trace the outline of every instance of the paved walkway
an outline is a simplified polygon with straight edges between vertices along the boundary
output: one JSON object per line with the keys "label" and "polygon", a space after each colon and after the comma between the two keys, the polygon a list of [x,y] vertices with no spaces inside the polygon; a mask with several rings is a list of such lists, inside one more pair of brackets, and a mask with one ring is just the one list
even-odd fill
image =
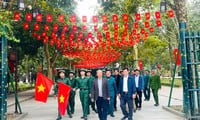
{"label": "paved walkway", "polygon": [[[144,101],[143,103],[143,107],[141,111],[136,111],[138,112],[134,113],[134,120],[183,120],[183,118],[177,116],[162,109],[162,106],[167,106],[169,89],[168,87],[163,87],[159,94],[160,94],[160,106],[158,107],[153,107],[154,103],[152,98],[149,102]],[[28,112],[28,115],[22,120],[55,120],[57,116],[57,100],[52,97],[50,97],[49,96],[48,101],[46,104],[38,102],[33,99],[21,103],[23,113],[24,112]],[[76,105],[75,107],[76,109],[72,119],[70,120],[81,120],[80,118],[82,115],[81,105],[80,102],[78,94],[77,93],[76,100]],[[179,105],[182,104],[181,98],[182,98],[180,91],[181,91],[181,88],[175,88],[174,91],[174,96],[172,96],[176,99],[172,99],[172,104],[176,103],[176,105],[179,104]],[[108,120],[115,120],[113,119],[120,120],[122,116],[122,114],[118,103],[118,110],[119,111],[115,112],[115,116],[114,118],[108,117]],[[90,120],[98,120],[98,116],[92,111],[88,118]],[[8,112],[14,112],[14,106],[12,106],[8,108]],[[70,119],[67,115],[63,117],[63,120]]]}

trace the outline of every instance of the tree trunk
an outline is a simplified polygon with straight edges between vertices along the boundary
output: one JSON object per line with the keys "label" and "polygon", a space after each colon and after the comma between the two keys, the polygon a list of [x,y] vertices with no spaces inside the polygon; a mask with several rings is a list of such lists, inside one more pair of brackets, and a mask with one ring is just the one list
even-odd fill
{"label": "tree trunk", "polygon": [[135,59],[134,57],[135,61],[135,66],[138,70],[139,69],[138,60],[138,49],[137,45],[134,45],[133,47],[135,55]]}
{"label": "tree trunk", "polygon": [[175,8],[175,12],[179,23],[182,22],[187,22],[187,13],[186,0],[174,0]]}
{"label": "tree trunk", "polygon": [[48,44],[44,44],[45,58],[46,56],[47,66],[47,74],[48,78],[52,79],[53,77],[52,69],[53,69],[51,64],[51,60],[49,50],[49,45]]}

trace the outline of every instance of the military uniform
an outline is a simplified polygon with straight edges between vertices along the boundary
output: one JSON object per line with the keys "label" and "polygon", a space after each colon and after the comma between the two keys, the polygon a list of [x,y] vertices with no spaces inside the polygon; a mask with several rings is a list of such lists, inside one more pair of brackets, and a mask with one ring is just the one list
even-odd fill
{"label": "military uniform", "polygon": [[74,114],[75,108],[75,99],[76,91],[72,90],[76,88],[76,83],[77,81],[75,77],[72,78],[69,78],[69,80],[71,84],[70,85],[72,89],[70,93],[69,102],[68,103],[67,112],[70,117],[72,117],[71,114]]}
{"label": "military uniform", "polygon": [[[61,82],[65,84],[70,86],[71,84],[68,78],[59,78],[59,79],[55,81],[54,88],[54,95],[57,95],[58,93],[58,82]],[[61,120],[62,119],[62,115],[61,117],[59,110],[58,112],[58,118],[55,120]],[[62,70],[60,72],[66,73]]]}
{"label": "military uniform", "polygon": [[158,106],[159,104],[158,93],[158,89],[162,88],[161,87],[160,76],[158,75],[152,75],[150,78],[149,85],[150,83],[150,87],[152,90],[153,95],[155,102],[155,106]]}
{"label": "military uniform", "polygon": [[106,78],[108,81],[110,95],[110,99],[109,110],[109,114],[113,117],[114,117],[114,113],[113,115],[114,111],[114,103],[115,97],[117,90],[115,79],[112,77],[108,78]]}
{"label": "military uniform", "polygon": [[89,102],[88,104],[89,100],[89,96],[91,87],[90,84],[90,82],[88,78],[89,77],[84,76],[86,77],[82,78],[81,77],[77,79],[77,88],[76,86],[77,90],[79,87],[80,91],[79,93],[80,95],[80,99],[82,107],[83,112],[83,116],[81,118],[87,119],[87,115],[89,114]]}

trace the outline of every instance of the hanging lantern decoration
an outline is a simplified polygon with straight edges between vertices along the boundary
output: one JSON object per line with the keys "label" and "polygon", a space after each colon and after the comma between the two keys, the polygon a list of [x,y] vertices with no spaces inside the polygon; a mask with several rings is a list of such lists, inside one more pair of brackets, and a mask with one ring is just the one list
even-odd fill
{"label": "hanging lantern decoration", "polygon": [[94,25],[94,31],[97,32],[98,30],[98,26],[96,25]]}
{"label": "hanging lantern decoration", "polygon": [[118,31],[118,24],[114,24],[114,30],[117,31]]}
{"label": "hanging lantern decoration", "polygon": [[115,13],[113,16],[112,14],[112,21],[114,22],[118,22],[118,17]]}
{"label": "hanging lantern decoration", "polygon": [[59,25],[58,24],[54,24],[53,27],[53,31],[56,32],[58,31],[59,27]]}
{"label": "hanging lantern decoration", "polygon": [[102,15],[102,21],[103,23],[107,22],[107,16],[106,15]]}
{"label": "hanging lantern decoration", "polygon": [[44,24],[44,29],[45,31],[49,31],[49,26],[46,24]]}
{"label": "hanging lantern decoration", "polygon": [[42,22],[42,14],[36,14],[36,21],[38,22]]}
{"label": "hanging lantern decoration", "polygon": [[124,29],[125,31],[128,30],[128,24],[124,24]]}
{"label": "hanging lantern decoration", "polygon": [[85,25],[82,26],[82,31],[86,31],[87,30],[87,26]]}
{"label": "hanging lantern decoration", "polygon": [[87,16],[82,16],[82,21],[83,23],[87,22]]}
{"label": "hanging lantern decoration", "polygon": [[136,21],[134,24],[134,28],[137,29],[139,28],[139,25]]}
{"label": "hanging lantern decoration", "polygon": [[161,64],[157,64],[157,67],[160,71],[161,69]]}
{"label": "hanging lantern decoration", "polygon": [[110,32],[106,32],[106,38],[109,39],[110,39]]}
{"label": "hanging lantern decoration", "polygon": [[26,21],[29,21],[29,23],[32,19],[32,14],[31,13],[27,13],[26,16]]}
{"label": "hanging lantern decoration", "polygon": [[181,55],[178,49],[176,47],[174,50],[174,60],[179,67],[181,64]]}
{"label": "hanging lantern decoration", "polygon": [[138,30],[134,29],[132,31],[132,35],[136,35],[137,31]]}
{"label": "hanging lantern decoration", "polygon": [[145,24],[145,28],[149,28],[150,27],[150,23],[148,22],[143,23]]}
{"label": "hanging lantern decoration", "polygon": [[168,16],[171,18],[175,17],[174,16],[174,11],[173,10],[169,10],[168,12]]}
{"label": "hanging lantern decoration", "polygon": [[150,29],[149,27],[149,32],[152,33],[154,32],[154,28],[152,26]]}
{"label": "hanging lantern decoration", "polygon": [[20,19],[20,13],[18,12],[14,12],[14,19],[15,21],[19,21]]}
{"label": "hanging lantern decoration", "polygon": [[135,16],[137,18],[135,19],[139,21],[140,19],[141,21],[141,16],[138,12]]}
{"label": "hanging lantern decoration", "polygon": [[156,20],[157,27],[163,26],[162,25],[162,24],[161,20]]}
{"label": "hanging lantern decoration", "polygon": [[40,34],[44,37],[47,35],[46,32],[42,32],[42,34]]}
{"label": "hanging lantern decoration", "polygon": [[71,15],[70,20],[73,24],[74,23],[76,22],[76,16],[75,15]]}
{"label": "hanging lantern decoration", "polygon": [[29,24],[26,22],[24,22],[24,29],[27,30],[29,29]]}
{"label": "hanging lantern decoration", "polygon": [[37,35],[37,40],[41,40],[41,35]]}
{"label": "hanging lantern decoration", "polygon": [[123,14],[122,17],[124,22],[128,22],[129,18],[128,14]]}
{"label": "hanging lantern decoration", "polygon": [[140,70],[143,70],[143,64],[142,60],[139,60],[139,66]]}
{"label": "hanging lantern decoration", "polygon": [[161,15],[159,11],[155,12],[155,15],[156,19],[160,19],[161,17]]}
{"label": "hanging lantern decoration", "polygon": [[141,34],[145,34],[145,29],[143,27],[140,31]]}
{"label": "hanging lantern decoration", "polygon": [[104,24],[103,27],[104,31],[108,31],[109,28],[107,24]]}
{"label": "hanging lantern decoration", "polygon": [[88,32],[88,38],[92,38],[92,32]]}
{"label": "hanging lantern decoration", "polygon": [[59,15],[58,17],[58,21],[62,23],[63,23],[65,18],[64,19],[64,15]]}
{"label": "hanging lantern decoration", "polygon": [[46,17],[46,22],[52,22],[52,14],[47,14]]}
{"label": "hanging lantern decoration", "polygon": [[73,32],[76,32],[78,29],[76,25],[73,25],[72,28]]}
{"label": "hanging lantern decoration", "polygon": [[151,17],[150,12],[146,12],[145,14],[145,18],[146,20],[150,20]]}
{"label": "hanging lantern decoration", "polygon": [[37,35],[35,31],[33,31],[32,34],[33,37],[36,37]]}
{"label": "hanging lantern decoration", "polygon": [[98,16],[93,16],[92,19],[93,23],[97,23],[98,21]]}
{"label": "hanging lantern decoration", "polygon": [[35,25],[34,23],[34,30],[37,31],[40,29],[40,25],[36,23]]}
{"label": "hanging lantern decoration", "polygon": [[78,38],[82,38],[83,37],[83,33],[81,32],[78,33]]}
{"label": "hanging lantern decoration", "polygon": [[67,25],[63,25],[63,32],[67,32],[68,30],[68,26]]}

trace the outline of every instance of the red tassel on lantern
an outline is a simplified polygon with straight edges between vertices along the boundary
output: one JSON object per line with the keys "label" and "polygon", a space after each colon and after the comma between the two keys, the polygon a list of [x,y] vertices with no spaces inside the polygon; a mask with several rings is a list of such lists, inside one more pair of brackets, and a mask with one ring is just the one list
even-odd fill
{"label": "red tassel on lantern", "polygon": [[118,22],[118,16],[114,14],[113,16],[112,14],[112,21],[114,22]]}
{"label": "red tassel on lantern", "polygon": [[31,21],[32,19],[32,14],[31,13],[27,13],[26,16],[26,21]]}
{"label": "red tassel on lantern", "polygon": [[129,18],[128,19],[128,14],[124,14],[122,15],[123,19],[124,22],[128,22]]}
{"label": "red tassel on lantern", "polygon": [[47,14],[46,17],[46,22],[52,22],[52,14]]}
{"label": "red tassel on lantern", "polygon": [[98,16],[93,16],[92,19],[94,23],[97,23],[98,21]]}
{"label": "red tassel on lantern", "polygon": [[35,25],[34,23],[34,30],[37,31],[40,29],[40,25],[36,23]]}
{"label": "red tassel on lantern", "polygon": [[150,13],[151,12],[146,12],[145,15],[146,20],[150,20],[150,16],[151,18]]}
{"label": "red tassel on lantern", "polygon": [[156,13],[155,11],[155,15],[156,19],[160,19],[161,17],[160,12],[157,11]]}
{"label": "red tassel on lantern", "polygon": [[168,16],[171,18],[175,17],[174,16],[174,11],[173,10],[169,10],[168,12]]}
{"label": "red tassel on lantern", "polygon": [[82,16],[82,22],[85,22],[83,23],[87,22],[87,16]]}
{"label": "red tassel on lantern", "polygon": [[107,16],[106,15],[102,15],[102,22],[107,22]]}
{"label": "red tassel on lantern", "polygon": [[29,29],[29,24],[26,22],[24,22],[24,29],[27,30]]}
{"label": "red tassel on lantern", "polygon": [[59,15],[58,17],[58,21],[62,23],[64,22],[64,15]]}
{"label": "red tassel on lantern", "polygon": [[20,13],[19,12],[15,12],[14,15],[14,19],[15,21],[19,21],[20,19]]}
{"label": "red tassel on lantern", "polygon": [[141,16],[138,12],[135,16],[136,16],[136,20],[141,20]]}
{"label": "red tassel on lantern", "polygon": [[59,28],[58,24],[54,24],[53,27],[53,31],[56,32],[57,32]]}
{"label": "red tassel on lantern", "polygon": [[37,14],[36,17],[36,21],[38,22],[42,22],[42,14]]}
{"label": "red tassel on lantern", "polygon": [[161,20],[156,20],[157,27],[163,26],[162,25],[162,24]]}

